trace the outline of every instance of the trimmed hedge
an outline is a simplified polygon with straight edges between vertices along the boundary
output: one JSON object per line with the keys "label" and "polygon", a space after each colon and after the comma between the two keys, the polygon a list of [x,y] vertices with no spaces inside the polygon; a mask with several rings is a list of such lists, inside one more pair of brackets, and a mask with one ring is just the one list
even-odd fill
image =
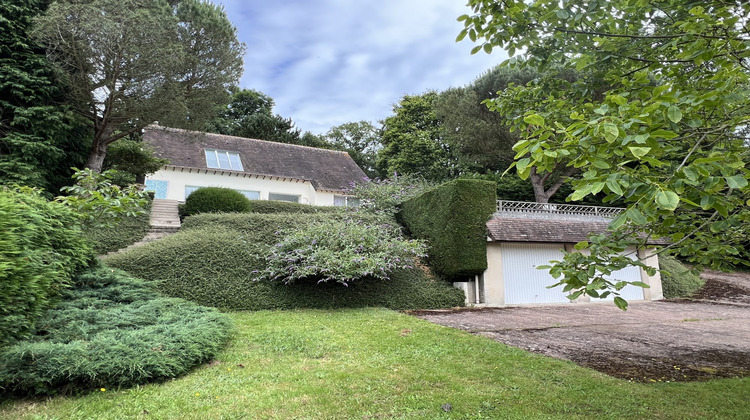
{"label": "trimmed hedge", "polygon": [[212,359],[228,340],[231,326],[229,318],[214,309],[202,307],[180,299],[161,297],[152,286],[142,280],[131,278],[122,271],[99,267],[77,277],[75,287],[66,291],[60,305],[47,311],[38,324],[35,335],[25,341],[20,341],[0,351],[0,393],[54,394],[147,383],[179,376],[198,364]]}
{"label": "trimmed hedge", "polygon": [[345,212],[340,214],[334,213],[308,214],[304,213],[294,214],[283,213],[273,214],[236,213],[226,214],[205,213],[186,218],[181,226],[181,232],[193,229],[212,228],[225,228],[238,231],[252,236],[255,243],[261,243],[271,245],[279,241],[276,233],[283,230],[299,227],[316,222],[322,222],[333,219],[338,220],[353,218],[364,223],[377,223],[382,220],[378,216],[366,214],[352,213]]}
{"label": "trimmed hedge", "polygon": [[119,250],[139,241],[147,234],[150,227],[150,212],[149,212],[132,217],[123,217],[112,229],[90,228],[84,229],[84,236],[92,243],[94,251],[97,255],[100,255]]}
{"label": "trimmed hedge", "polygon": [[253,200],[251,212],[254,213],[273,214],[278,213],[329,213],[346,212],[348,208],[337,206],[318,206],[281,201],[261,200]]}
{"label": "trimmed hedge", "polygon": [[[250,215],[201,215],[186,219],[187,227],[176,234],[121,254],[109,257],[107,261],[109,265],[123,269],[138,277],[157,282],[160,290],[171,296],[184,298],[194,302],[227,310],[248,310],[382,306],[393,309],[420,309],[462,306],[464,302],[463,292],[442,281],[436,281],[418,268],[394,271],[390,280],[360,279],[346,287],[336,283],[326,284],[299,282],[289,285],[254,280],[265,265],[264,253],[267,245],[275,243],[277,238],[274,232],[282,228],[304,223],[313,215],[289,215],[279,214],[242,217]],[[228,229],[219,220],[225,218],[231,221],[225,225],[242,225],[241,229]]]}
{"label": "trimmed hedge", "polygon": [[219,212],[250,212],[252,207],[250,200],[246,198],[243,194],[233,189],[217,187],[201,187],[190,194],[186,199],[183,210],[186,216],[202,213]]}
{"label": "trimmed hedge", "polygon": [[496,208],[496,187],[494,182],[477,180],[459,179],[441,185],[403,203],[398,218],[414,237],[427,240],[430,247],[428,260],[432,269],[439,275],[451,281],[463,280],[467,277],[483,273],[487,267],[486,254],[486,240],[487,234],[486,223]]}
{"label": "trimmed hedge", "polygon": [[676,298],[689,297],[699,290],[706,282],[672,256],[659,255],[659,265],[661,270],[661,276],[663,293],[665,298]]}
{"label": "trimmed hedge", "polygon": [[38,191],[27,189],[17,191],[3,188],[0,192],[0,347],[28,334],[36,321],[56,299],[75,273],[89,264],[93,258],[91,248],[83,236],[77,216],[67,207],[60,203],[46,200]]}

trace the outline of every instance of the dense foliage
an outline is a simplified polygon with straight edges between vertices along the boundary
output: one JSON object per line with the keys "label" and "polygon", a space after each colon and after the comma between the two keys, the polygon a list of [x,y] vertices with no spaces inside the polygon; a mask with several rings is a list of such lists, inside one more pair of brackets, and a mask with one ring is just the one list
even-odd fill
{"label": "dense foliage", "polygon": [[139,183],[143,184],[145,180],[145,175],[151,174],[161,169],[164,165],[168,164],[168,160],[155,157],[153,148],[141,141],[129,139],[121,139],[108,147],[108,151],[102,167],[103,171],[110,170],[117,170],[127,175],[126,182],[117,182],[118,185],[126,185],[134,183]]}
{"label": "dense foliage", "polygon": [[381,143],[380,130],[367,121],[359,121],[357,122],[351,122],[332,127],[325,135],[325,139],[329,142],[331,147],[337,150],[346,151],[350,156],[365,173],[368,177],[373,178],[377,177],[381,175],[376,166],[378,153],[381,148]]}
{"label": "dense foliage", "polygon": [[[348,217],[343,214],[250,214],[204,214],[188,217],[179,233],[121,254],[108,257],[108,264],[121,268],[139,277],[157,282],[159,289],[171,296],[180,297],[202,304],[232,310],[244,310],[379,306],[397,309],[434,308],[460,306],[464,300],[463,293],[445,282],[437,281],[419,268],[395,270],[388,280],[369,278],[353,282],[347,287],[334,283],[297,282],[287,285],[276,282],[254,281],[259,271],[265,270],[267,249],[278,241],[276,232]],[[363,223],[374,223],[378,218],[374,216],[359,216]]]}
{"label": "dense foliage", "polygon": [[53,195],[57,193],[60,187],[70,183],[71,166],[83,166],[88,150],[88,143],[82,125],[75,115],[64,103],[65,90],[61,86],[43,49],[32,40],[29,34],[34,17],[43,13],[49,1],[43,0],[11,1],[5,0],[0,8],[0,186],[23,185],[45,189]]}
{"label": "dense foliage", "polygon": [[103,228],[111,228],[124,217],[134,217],[146,213],[149,202],[148,193],[138,190],[136,186],[132,185],[122,188],[112,182],[112,171],[107,171],[100,174],[90,169],[77,170],[73,176],[76,181],[75,185],[63,187],[62,191],[69,195],[57,197],[58,201],[73,209],[79,217],[82,224],[88,229]]}
{"label": "dense foliage", "polygon": [[235,190],[229,188],[213,187],[204,187],[196,190],[189,195],[186,199],[183,211],[186,216],[195,215],[200,213],[221,212],[249,212],[252,208],[251,202],[241,193]]}
{"label": "dense foliage", "polygon": [[250,212],[255,213],[271,214],[274,213],[332,213],[346,211],[346,208],[330,206],[317,206],[305,204],[272,200],[255,200],[251,202],[252,207]]}
{"label": "dense foliage", "polygon": [[485,181],[461,179],[449,182],[422,194],[403,203],[399,218],[414,237],[427,240],[429,246],[428,259],[431,267],[437,274],[450,280],[461,281],[467,277],[483,273],[487,267],[486,248],[487,229],[486,224],[496,207],[495,183]]}
{"label": "dense foliage", "polygon": [[83,231],[85,237],[91,244],[95,254],[100,255],[119,250],[139,241],[147,234],[150,227],[150,212],[144,212],[133,216],[122,217],[112,228],[106,229],[96,228],[88,226],[84,226]]}
{"label": "dense foliage", "polygon": [[684,298],[689,297],[699,290],[705,283],[697,274],[681,263],[675,257],[663,255],[659,257],[659,265],[664,298]]}
{"label": "dense foliage", "polygon": [[48,56],[64,77],[71,105],[88,123],[90,138],[87,167],[100,172],[109,145],[136,132],[155,121],[172,126],[202,128],[213,115],[217,105],[228,102],[228,88],[236,83],[241,75],[244,46],[237,41],[236,31],[221,7],[202,0],[184,0],[177,2],[162,0],[144,2],[137,0],[98,0],[86,1],[61,0],[52,3],[44,15],[38,18],[34,31],[36,38],[44,47]]}
{"label": "dense foliage", "polygon": [[[623,198],[629,209],[612,223],[613,233],[607,243],[587,255],[587,265],[609,265],[623,246],[641,246],[647,238],[638,232],[671,239],[671,248],[692,263],[720,268],[747,261],[740,253],[750,219],[747,156],[747,125],[750,120],[750,42],[750,30],[747,24],[750,4],[743,2],[665,0],[657,3],[638,0],[597,1],[512,1],[470,0],[473,14],[459,17],[466,25],[459,38],[466,36],[481,43],[475,49],[489,52],[496,47],[526,52],[515,64],[546,68],[558,67],[577,70],[579,77],[571,82],[552,77],[540,78],[528,86],[509,89],[491,102],[492,108],[505,115],[517,116],[512,122],[523,138],[515,145],[518,173],[524,178],[534,171],[547,171],[562,165],[583,170],[582,178],[574,182],[573,202],[600,192],[606,195],[605,201]],[[577,265],[568,259],[558,265],[564,283],[579,282]],[[583,286],[601,279],[595,273]]]}
{"label": "dense foliage", "polygon": [[443,141],[440,131],[440,120],[434,112],[434,103],[437,97],[437,92],[428,92],[421,95],[406,95],[393,108],[394,115],[386,118],[383,123],[381,140],[383,148],[379,151],[376,165],[380,173],[390,175],[396,173],[418,176],[431,181],[439,182],[453,177],[458,174],[457,160],[449,145]]}
{"label": "dense foliage", "polygon": [[229,319],[215,310],[198,306],[180,299],[162,297],[149,285],[141,280],[132,278],[122,272],[104,267],[99,267],[77,276],[74,287],[64,292],[62,302],[44,314],[31,338],[14,343],[0,351],[0,393],[52,394],[140,384],[172,378],[183,374],[196,365],[211,359],[227,341],[231,324]]}
{"label": "dense foliage", "polygon": [[20,190],[0,189],[0,276],[0,347],[16,338],[24,336],[34,325],[45,309],[49,307],[69,283],[74,273],[87,265],[92,257],[91,250],[81,231],[76,215],[62,204],[48,201],[37,191],[25,188]]}
{"label": "dense foliage", "polygon": [[413,269],[417,259],[426,256],[423,242],[403,238],[400,227],[385,220],[378,224],[366,224],[352,218],[338,220],[332,219],[321,222],[312,223],[300,228],[277,232],[278,243],[270,247],[266,259],[266,267],[258,273],[258,280],[278,281],[287,284],[303,281],[311,281],[319,283],[336,282],[346,286],[355,281],[374,279],[388,280],[395,269]]}
{"label": "dense foliage", "polygon": [[431,188],[433,184],[415,176],[394,174],[394,178],[388,179],[365,179],[360,182],[352,183],[346,192],[361,200],[358,210],[369,213],[386,216],[394,216],[399,210],[402,203],[407,200],[418,195]]}

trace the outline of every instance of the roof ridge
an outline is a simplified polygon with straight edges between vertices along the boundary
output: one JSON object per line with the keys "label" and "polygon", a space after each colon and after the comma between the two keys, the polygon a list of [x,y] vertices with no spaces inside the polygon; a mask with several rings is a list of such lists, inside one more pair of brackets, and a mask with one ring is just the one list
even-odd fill
{"label": "roof ridge", "polygon": [[301,145],[264,140],[245,137],[236,136],[200,131],[190,130],[178,128],[162,126],[157,124],[151,124],[143,128],[145,129],[154,130],[168,131],[180,133],[189,133],[224,137],[246,141],[248,140],[265,143],[271,143],[291,147],[311,149],[318,151],[337,153],[344,154],[350,156],[348,152],[339,150],[327,149],[317,147]]}

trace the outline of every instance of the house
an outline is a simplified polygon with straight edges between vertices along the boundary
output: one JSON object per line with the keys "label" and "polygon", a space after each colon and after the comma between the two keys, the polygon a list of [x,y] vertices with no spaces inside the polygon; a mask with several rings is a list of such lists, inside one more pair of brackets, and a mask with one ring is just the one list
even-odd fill
{"label": "house", "polygon": [[[529,304],[576,303],[614,300],[614,294],[605,299],[597,299],[584,295],[573,301],[568,299],[561,286],[547,288],[557,282],[547,270],[535,268],[540,265],[549,265],[550,261],[563,260],[563,251],[575,253],[574,244],[587,240],[590,233],[605,233],[609,223],[622,209],[604,207],[503,201],[499,201],[497,211],[486,224],[488,230],[487,247],[487,270],[472,281],[454,284],[464,290],[467,296],[467,303],[494,306]],[[628,285],[620,291],[620,296],[629,301],[648,300],[658,300],[663,298],[660,275],[649,276],[641,267],[629,267],[612,273],[609,280],[639,281],[649,284],[649,288]],[[627,249],[623,254],[633,258],[639,258],[648,265],[658,269],[658,258],[653,247],[640,250]],[[664,245],[659,241],[651,241],[649,245]]]}
{"label": "house", "polygon": [[146,177],[146,189],[155,191],[155,197],[183,201],[189,194],[199,188],[211,186],[235,189],[252,200],[277,200],[322,206],[343,205],[356,205],[355,199],[346,195],[346,188],[365,177],[364,173],[346,152],[337,151],[209,133],[198,132],[151,125],[144,129],[142,140],[154,148],[156,157],[168,159],[169,163],[157,172]]}

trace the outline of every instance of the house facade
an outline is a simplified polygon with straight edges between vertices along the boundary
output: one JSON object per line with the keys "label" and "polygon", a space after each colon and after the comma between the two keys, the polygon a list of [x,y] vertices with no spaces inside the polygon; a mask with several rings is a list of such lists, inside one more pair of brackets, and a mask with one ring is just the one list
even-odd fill
{"label": "house facade", "polygon": [[216,134],[191,131],[151,125],[145,128],[143,134],[144,142],[154,148],[156,157],[165,158],[170,162],[157,172],[146,177],[146,189],[155,191],[155,197],[182,201],[199,187],[223,187],[237,190],[252,200],[279,200],[319,206],[355,205],[356,201],[345,193],[348,186],[365,178],[364,173],[346,152],[337,151]]}
{"label": "house facade", "polygon": [[[598,299],[583,295],[571,301],[563,291],[563,286],[548,287],[558,282],[546,269],[536,269],[541,265],[550,265],[551,261],[563,260],[564,253],[578,252],[573,248],[576,243],[587,240],[590,233],[605,233],[610,222],[621,209],[601,207],[500,201],[498,210],[487,223],[488,234],[486,251],[487,259],[487,270],[472,281],[454,284],[465,291],[468,304],[496,306],[535,304],[565,304],[604,301],[613,301],[614,294],[604,299]],[[658,272],[651,276],[639,267],[628,267],[608,275],[610,281],[638,281],[648,284],[649,288],[627,285],[618,293],[627,301],[658,300],[663,298],[661,279]],[[654,246],[664,243],[650,243],[646,249],[628,249],[621,253],[632,259],[637,258],[649,266],[659,269],[658,257]]]}

